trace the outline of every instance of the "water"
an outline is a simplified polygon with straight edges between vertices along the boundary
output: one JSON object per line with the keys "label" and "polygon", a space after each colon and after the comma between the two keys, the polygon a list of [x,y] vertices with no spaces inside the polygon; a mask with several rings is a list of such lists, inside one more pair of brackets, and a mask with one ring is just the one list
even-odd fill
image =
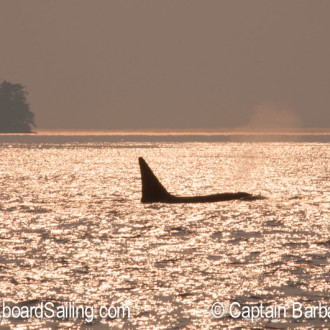
{"label": "water", "polygon": [[[302,326],[329,327],[329,318],[293,318],[289,315],[285,318],[252,320],[231,317],[227,311],[231,303],[237,302],[243,305],[281,305],[289,309],[293,302],[299,302],[305,306],[321,303],[330,307],[330,242],[329,233],[330,207],[329,142],[303,142],[198,142],[143,139],[139,141],[117,141],[83,139],[79,140],[32,140],[27,143],[12,137],[0,143],[0,264],[1,274],[0,289],[1,301],[12,306],[36,306],[42,302],[52,302],[60,306],[70,303],[97,308],[101,306],[130,306],[130,317],[111,319],[95,318],[91,323],[83,318],[71,319],[39,318],[1,320],[1,327],[85,327],[102,329],[122,327],[133,328],[193,328],[250,327],[254,326],[281,328]],[[138,159],[142,155],[168,190],[179,195],[187,195],[242,191],[264,196],[268,199],[253,201],[234,201],[204,204],[160,204],[144,205],[140,203],[141,189]],[[227,310],[219,320],[211,315],[211,305],[220,301]]]}

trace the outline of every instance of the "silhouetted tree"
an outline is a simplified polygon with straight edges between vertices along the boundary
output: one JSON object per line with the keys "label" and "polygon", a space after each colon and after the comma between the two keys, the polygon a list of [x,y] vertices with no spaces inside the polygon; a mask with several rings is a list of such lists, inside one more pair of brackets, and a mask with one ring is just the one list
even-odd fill
{"label": "silhouetted tree", "polygon": [[31,133],[31,126],[36,126],[34,120],[34,114],[30,111],[29,106],[26,99],[27,93],[24,88],[21,84],[13,84],[4,80],[0,85],[0,132],[5,133]]}

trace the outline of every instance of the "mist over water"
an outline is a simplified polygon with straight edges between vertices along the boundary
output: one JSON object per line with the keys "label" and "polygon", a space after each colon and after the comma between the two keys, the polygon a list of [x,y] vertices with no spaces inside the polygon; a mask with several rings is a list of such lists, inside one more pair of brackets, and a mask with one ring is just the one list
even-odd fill
{"label": "mist over water", "polygon": [[[121,327],[202,328],[231,326],[240,327],[251,327],[251,321],[232,318],[227,314],[217,320],[209,312],[213,303],[220,300],[225,306],[236,300],[242,304],[275,304],[289,306],[294,300],[303,304],[330,303],[329,231],[330,209],[329,143],[323,140],[316,142],[230,142],[213,140],[194,142],[171,137],[158,138],[102,137],[16,137],[3,137],[0,146],[0,263],[1,274],[0,289],[1,300],[11,304],[33,305],[48,301],[60,304],[71,302],[87,306],[128,305],[132,316],[128,319],[96,319],[90,323],[80,319],[55,320],[17,319],[1,320],[1,326],[27,325],[34,327],[89,326],[111,328]],[[169,192],[181,195],[198,195],[222,192],[244,191],[264,196],[268,199],[250,202],[234,201],[205,204],[158,204],[144,205],[140,203],[141,187],[138,156],[143,156]],[[254,321],[253,326],[282,328],[297,326],[327,327],[329,319],[287,319]]]}
{"label": "mist over water", "polygon": [[265,102],[255,107],[250,118],[245,126],[241,127],[241,129],[249,130],[251,132],[262,132],[266,133],[270,131],[273,132],[283,132],[283,130],[287,130],[296,131],[303,128],[302,121],[294,111],[287,106],[279,104],[272,102]]}

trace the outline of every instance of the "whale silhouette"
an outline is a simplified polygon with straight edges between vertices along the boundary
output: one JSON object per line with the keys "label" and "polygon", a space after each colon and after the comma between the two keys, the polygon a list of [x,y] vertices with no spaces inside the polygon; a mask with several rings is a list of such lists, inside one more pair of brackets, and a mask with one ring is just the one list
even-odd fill
{"label": "whale silhouette", "polygon": [[146,162],[142,157],[139,157],[139,162],[141,174],[142,186],[142,195],[141,202],[144,203],[206,203],[224,201],[245,199],[243,200],[250,200],[261,199],[261,196],[254,196],[250,194],[245,192],[229,193],[224,193],[208,195],[200,196],[190,196],[184,197],[171,195],[160,182],[150,168]]}

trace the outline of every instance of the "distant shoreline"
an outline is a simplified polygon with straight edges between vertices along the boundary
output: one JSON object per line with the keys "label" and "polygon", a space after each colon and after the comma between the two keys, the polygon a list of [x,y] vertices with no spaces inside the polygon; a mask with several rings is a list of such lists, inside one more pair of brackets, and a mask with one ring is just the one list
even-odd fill
{"label": "distant shoreline", "polygon": [[177,130],[162,129],[126,130],[98,130],[64,129],[60,130],[42,129],[37,130],[31,133],[0,133],[0,136],[303,136],[308,135],[312,136],[316,135],[321,136],[330,136],[330,129],[300,129],[264,131],[259,130],[237,129],[208,129],[210,130],[202,129],[175,129]]}

